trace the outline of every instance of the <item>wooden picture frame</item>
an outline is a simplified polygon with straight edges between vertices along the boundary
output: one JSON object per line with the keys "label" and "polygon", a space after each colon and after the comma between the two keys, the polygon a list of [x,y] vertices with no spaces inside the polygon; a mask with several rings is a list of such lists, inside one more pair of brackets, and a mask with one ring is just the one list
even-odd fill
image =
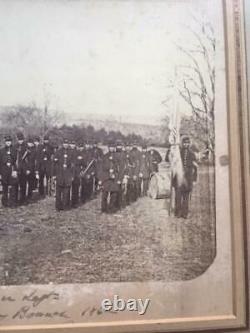
{"label": "wooden picture frame", "polygon": [[[250,217],[250,203],[249,125],[247,109],[247,95],[244,26],[244,5],[243,0],[220,0],[223,8],[225,39],[227,102],[229,160],[229,164],[231,235],[232,294],[227,296],[232,302],[232,312],[227,309],[225,313],[216,310],[218,301],[218,309],[222,308],[223,300],[219,301],[219,297],[226,293],[227,288],[219,293],[223,288],[223,282],[219,276],[211,274],[209,278],[213,286],[213,294],[203,279],[199,286],[194,288],[189,281],[179,285],[180,291],[175,294],[174,288],[165,290],[167,282],[161,282],[157,287],[151,281],[144,284],[136,283],[116,283],[110,286],[106,283],[97,283],[90,286],[80,285],[52,285],[0,286],[0,332],[31,332],[42,333],[85,332],[89,333],[94,332],[177,332],[203,330],[233,329],[246,327],[246,298],[245,267],[245,252],[246,240],[244,236],[246,229],[246,224]],[[119,313],[100,313],[100,302],[105,296],[115,294],[127,297],[152,297],[155,303],[160,302],[149,311],[148,317],[127,316]],[[33,304],[38,301],[34,311],[40,315],[22,319],[17,313],[25,305],[28,300]],[[166,305],[167,301],[175,303],[175,295],[178,295],[183,313],[176,317],[170,317],[167,312],[171,304]],[[195,307],[196,311],[202,313],[198,316],[186,316],[188,304]],[[203,312],[202,305],[206,303],[205,298],[212,299],[213,307],[205,306]],[[227,270],[226,266],[217,264],[216,269]],[[239,92],[239,85],[238,70],[241,75],[241,92]],[[160,296],[166,290],[166,297],[160,300]],[[236,21],[235,7],[238,11],[239,15]],[[60,318],[52,318],[56,312]],[[240,40],[240,49],[237,39],[237,33]],[[212,314],[206,315],[207,308]],[[23,6],[28,6],[28,2],[24,2]],[[98,0],[95,8],[98,10]]]}

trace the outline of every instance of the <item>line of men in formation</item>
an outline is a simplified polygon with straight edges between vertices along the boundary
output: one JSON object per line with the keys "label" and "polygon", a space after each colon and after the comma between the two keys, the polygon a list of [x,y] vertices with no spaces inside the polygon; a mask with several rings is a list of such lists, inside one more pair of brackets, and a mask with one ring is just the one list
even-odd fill
{"label": "line of men in formation", "polygon": [[98,189],[102,189],[101,208],[102,212],[112,213],[133,202],[140,196],[145,196],[148,189],[150,175],[158,170],[158,165],[162,160],[158,151],[154,149],[148,150],[144,144],[139,151],[136,144],[124,144],[120,142],[109,142],[108,151],[105,155],[101,148],[93,141],[78,145],[65,139],[60,147],[56,149],[51,145],[48,135],[44,137],[41,144],[39,137],[25,139],[22,133],[17,133],[17,144],[13,145],[12,136],[5,136],[5,145],[0,151],[0,172],[3,191],[2,198],[2,205],[12,207],[29,202],[32,198],[33,191],[37,188],[41,197],[50,194],[51,183],[56,183],[56,195],[55,206],[57,210],[62,210],[77,206],[94,197]]}

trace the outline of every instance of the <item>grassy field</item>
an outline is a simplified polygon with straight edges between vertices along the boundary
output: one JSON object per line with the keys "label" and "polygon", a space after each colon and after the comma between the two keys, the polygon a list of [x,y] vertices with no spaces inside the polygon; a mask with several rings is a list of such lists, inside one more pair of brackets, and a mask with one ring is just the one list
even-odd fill
{"label": "grassy field", "polygon": [[199,178],[192,195],[189,219],[178,219],[168,216],[168,199],[155,200],[148,198],[141,198],[135,203],[114,215],[105,215],[100,212],[100,196],[80,207],[66,212],[56,212],[54,206],[54,197],[49,197],[29,205],[12,209],[0,208],[0,285],[16,285],[33,283],[37,284],[58,283],[79,283],[160,280],[173,281],[193,279],[203,273],[212,262],[216,254],[213,179],[213,170],[204,167],[200,170]]}

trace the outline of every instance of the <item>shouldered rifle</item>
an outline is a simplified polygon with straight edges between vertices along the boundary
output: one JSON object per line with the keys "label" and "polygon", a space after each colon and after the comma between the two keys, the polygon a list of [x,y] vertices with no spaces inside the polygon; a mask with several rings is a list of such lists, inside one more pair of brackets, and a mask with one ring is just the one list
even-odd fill
{"label": "shouldered rifle", "polygon": [[90,163],[88,165],[84,170],[80,172],[80,177],[82,177],[83,178],[88,171],[92,165],[94,163],[95,159],[92,159]]}

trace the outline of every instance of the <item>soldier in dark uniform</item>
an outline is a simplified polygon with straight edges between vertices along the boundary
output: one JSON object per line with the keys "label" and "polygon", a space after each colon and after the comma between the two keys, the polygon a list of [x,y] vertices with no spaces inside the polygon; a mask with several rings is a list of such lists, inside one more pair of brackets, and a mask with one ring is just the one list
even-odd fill
{"label": "soldier in dark uniform", "polygon": [[139,173],[139,164],[141,153],[138,149],[137,147],[137,143],[134,142],[132,145],[132,148],[130,152],[131,159],[132,161],[134,166],[133,171],[132,194],[131,192],[132,201],[136,201],[137,199],[140,194],[140,190]]}
{"label": "soldier in dark uniform", "polygon": [[41,146],[40,141],[40,137],[38,136],[37,135],[34,139],[34,143],[35,161],[35,175],[34,186],[34,190],[38,188],[39,176],[39,168],[40,154]]}
{"label": "soldier in dark uniform", "polygon": [[108,213],[112,213],[116,212],[117,208],[117,198],[118,192],[120,188],[121,183],[121,179],[119,177],[119,171],[118,162],[115,153],[115,146],[113,142],[109,142],[108,148],[108,152],[103,156],[102,170],[101,177],[99,182],[102,187],[101,210],[103,212]]}
{"label": "soldier in dark uniform", "polygon": [[24,180],[23,178],[25,192],[21,194],[23,198],[24,196],[24,201],[27,202],[32,198],[33,188],[34,188],[35,170],[35,154],[33,141],[31,137],[27,138],[27,143],[25,151],[21,159],[20,166],[22,176],[23,174]]}
{"label": "soldier in dark uniform", "polygon": [[121,210],[122,206],[125,206],[125,200],[126,202],[124,195],[123,181],[125,173],[125,171],[126,153],[125,153],[123,148],[124,146],[123,142],[121,140],[117,140],[116,144],[116,148],[115,155],[118,165],[119,180],[120,179],[121,180],[121,184],[119,186],[119,190],[117,194],[117,209]]}
{"label": "soldier in dark uniform", "polygon": [[39,173],[39,193],[42,197],[43,196],[49,193],[49,191],[51,180],[52,157],[53,153],[53,148],[49,141],[49,136],[45,135],[43,140],[43,144],[41,146],[39,150],[38,165],[39,165],[38,169]]}
{"label": "soldier in dark uniform", "polygon": [[80,193],[81,177],[81,173],[86,167],[86,161],[83,146],[82,144],[80,147],[76,147],[75,149],[71,147],[72,152],[74,161],[74,178],[72,184],[72,207],[74,208],[78,206],[80,197]]}
{"label": "soldier in dark uniform", "polygon": [[56,181],[56,200],[55,204],[56,210],[64,210],[70,208],[70,191],[72,183],[74,176],[74,161],[72,152],[69,146],[68,140],[64,139],[62,147],[57,150],[54,156],[53,171],[52,169],[53,175]]}
{"label": "soldier in dark uniform", "polygon": [[162,161],[162,158],[159,152],[155,149],[150,149],[149,152],[150,171],[151,174],[159,171],[159,165]]}
{"label": "soldier in dark uniform", "polygon": [[[184,175],[182,183],[178,184],[177,178],[178,177],[174,176],[172,181],[172,185],[175,189],[175,216],[179,218],[179,217],[186,218],[188,217],[189,207],[189,203],[190,195],[192,191],[193,187],[193,182],[197,181],[197,170],[198,166],[196,160],[195,154],[190,148],[190,139],[187,135],[182,138],[182,144],[180,148],[180,154],[182,162]],[[166,156],[166,161],[169,162],[169,153]]]}
{"label": "soldier in dark uniform", "polygon": [[133,178],[137,171],[135,173],[135,164],[133,163],[133,159],[131,156],[131,147],[130,143],[126,143],[125,147],[124,156],[124,170],[123,174],[124,174],[123,180],[124,186],[124,193],[125,201],[126,205],[128,205],[134,201],[136,200],[135,195],[133,191],[133,182],[134,182]]}
{"label": "soldier in dark uniform", "polygon": [[26,196],[26,176],[24,173],[22,167],[21,169],[22,160],[26,150],[26,144],[25,142],[23,133],[19,132],[18,134],[17,132],[17,143],[16,147],[17,153],[17,161],[16,161],[18,176],[18,181],[17,200],[18,200],[20,204],[23,204],[25,202]]}
{"label": "soldier in dark uniform", "polygon": [[99,175],[101,171],[102,165],[102,160],[104,155],[103,150],[99,147],[98,146],[98,142],[97,140],[93,140],[93,144],[92,153],[93,157],[95,160],[95,182],[94,189],[96,194],[97,190],[97,189],[99,181]]}
{"label": "soldier in dark uniform", "polygon": [[18,176],[16,168],[16,164],[17,154],[16,150],[12,144],[12,138],[9,136],[5,136],[5,145],[0,151],[0,171],[2,182],[3,191],[2,198],[2,205],[4,206],[15,207],[17,204],[17,190]]}
{"label": "soldier in dark uniform", "polygon": [[139,196],[146,196],[147,194],[149,184],[150,172],[150,161],[149,156],[146,145],[142,145],[142,150],[140,155],[139,164]]}

